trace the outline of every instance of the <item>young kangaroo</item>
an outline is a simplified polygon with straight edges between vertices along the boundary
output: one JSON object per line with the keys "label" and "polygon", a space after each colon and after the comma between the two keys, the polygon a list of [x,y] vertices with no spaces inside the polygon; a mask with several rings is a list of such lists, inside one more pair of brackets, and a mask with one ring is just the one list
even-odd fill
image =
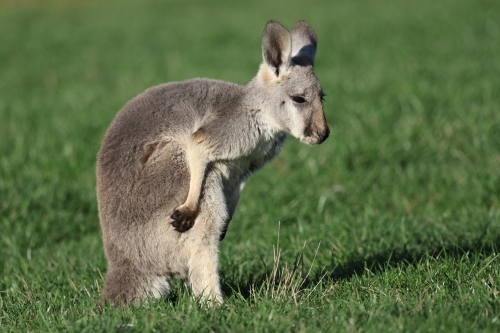
{"label": "young kangaroo", "polygon": [[114,304],[138,303],[140,299],[149,296],[160,297],[168,293],[172,276],[180,276],[203,301],[222,302],[218,273],[218,243],[223,239],[245,183],[251,175],[278,154],[287,133],[308,144],[319,144],[329,136],[329,130],[323,112],[321,86],[313,71],[317,40],[313,29],[304,21],[299,21],[290,32],[276,21],[268,21],[262,36],[263,63],[256,76],[245,86],[208,79],[200,79],[164,84],[151,88],[129,101],[112,122],[102,142],[97,161],[97,195],[99,214],[108,266],[103,297]]}

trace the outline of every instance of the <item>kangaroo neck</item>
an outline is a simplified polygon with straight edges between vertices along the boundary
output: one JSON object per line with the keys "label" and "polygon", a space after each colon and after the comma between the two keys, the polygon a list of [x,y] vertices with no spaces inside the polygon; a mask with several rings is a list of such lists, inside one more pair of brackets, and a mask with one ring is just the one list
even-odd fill
{"label": "kangaroo neck", "polygon": [[254,121],[260,136],[265,140],[271,140],[283,133],[283,131],[272,117],[272,92],[269,87],[264,84],[258,74],[249,83],[244,86],[244,95],[242,99],[242,107],[245,113],[251,117]]}

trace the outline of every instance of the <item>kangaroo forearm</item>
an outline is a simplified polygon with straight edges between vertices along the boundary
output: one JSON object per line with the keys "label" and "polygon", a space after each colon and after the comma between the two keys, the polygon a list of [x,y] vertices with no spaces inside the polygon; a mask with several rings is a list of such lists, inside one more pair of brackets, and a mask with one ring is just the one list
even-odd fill
{"label": "kangaroo forearm", "polygon": [[186,200],[183,206],[186,206],[190,208],[194,211],[198,211],[198,202],[200,197],[201,191],[202,186],[205,175],[206,168],[209,161],[207,155],[204,151],[203,147],[198,144],[194,143],[194,144],[189,145],[186,154],[190,172],[190,185],[188,195]]}

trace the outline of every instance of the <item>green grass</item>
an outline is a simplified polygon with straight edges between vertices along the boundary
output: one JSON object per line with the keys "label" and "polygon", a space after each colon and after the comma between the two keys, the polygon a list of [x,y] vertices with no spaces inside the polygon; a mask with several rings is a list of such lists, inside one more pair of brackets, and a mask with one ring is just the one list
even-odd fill
{"label": "green grass", "polygon": [[[500,3],[494,0],[392,1],[286,1],[126,1],[0,2],[0,332],[75,332],[247,331],[452,332],[500,332]],[[95,156],[108,124],[126,101],[150,86],[199,76],[246,83],[256,72],[261,59],[260,36],[267,19],[275,18],[290,28],[300,17],[310,21],[320,39],[315,69],[327,94],[325,108],[332,136],[320,147],[308,147],[289,137],[282,154],[249,182],[222,246],[220,268],[225,300],[223,308],[201,308],[178,282],[169,298],[137,308],[95,310],[106,268],[97,213],[94,170]]]}

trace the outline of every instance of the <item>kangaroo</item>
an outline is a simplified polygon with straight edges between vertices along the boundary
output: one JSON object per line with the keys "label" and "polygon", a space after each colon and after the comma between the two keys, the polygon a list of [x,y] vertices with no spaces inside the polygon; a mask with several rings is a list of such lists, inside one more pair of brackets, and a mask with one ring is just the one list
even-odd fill
{"label": "kangaroo", "polygon": [[119,111],[106,132],[98,153],[96,170],[97,182],[96,187],[99,215],[108,267],[102,298],[117,306],[131,303],[136,304],[148,297],[160,298],[168,294],[172,277],[180,276],[202,302],[223,303],[218,272],[218,244],[224,237],[244,186],[251,175],[280,152],[287,133],[310,145],[322,143],[329,135],[322,104],[324,94],[313,70],[317,41],[314,31],[306,21],[298,21],[290,32],[277,21],[268,21],[262,36],[262,51],[263,61],[256,76],[245,86],[211,79],[198,79],[162,84],[148,89],[131,100]]}

